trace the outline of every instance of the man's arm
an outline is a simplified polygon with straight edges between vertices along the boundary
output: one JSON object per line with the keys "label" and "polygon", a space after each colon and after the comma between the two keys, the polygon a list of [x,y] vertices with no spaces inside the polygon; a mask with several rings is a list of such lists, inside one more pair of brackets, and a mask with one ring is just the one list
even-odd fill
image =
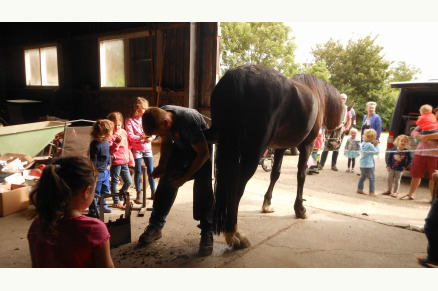
{"label": "man's arm", "polygon": [[197,154],[191,165],[191,166],[185,174],[185,175],[176,179],[172,182],[172,186],[176,187],[180,187],[192,177],[204,164],[209,158],[210,157],[210,153],[209,153],[207,141],[204,139],[201,143],[194,145],[192,145],[193,149],[195,150]]}
{"label": "man's arm", "polygon": [[160,153],[160,157],[159,162],[157,166],[151,174],[153,178],[159,178],[163,176],[169,159],[171,154],[172,147],[172,143],[171,139],[166,136],[162,136],[161,138]]}

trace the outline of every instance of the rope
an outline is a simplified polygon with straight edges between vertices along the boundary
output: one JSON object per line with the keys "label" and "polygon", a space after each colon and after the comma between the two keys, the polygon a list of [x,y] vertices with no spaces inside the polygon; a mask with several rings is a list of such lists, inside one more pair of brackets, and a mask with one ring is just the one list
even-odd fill
{"label": "rope", "polygon": [[[387,153],[407,152],[413,152],[430,151],[438,151],[438,148],[434,148],[432,149],[425,149],[407,150],[390,150],[384,151]],[[337,150],[333,150],[331,151],[347,152],[345,151],[352,152],[370,153],[375,153],[375,151],[366,151],[358,150],[360,151],[350,150],[343,150],[339,149]],[[323,152],[325,149],[324,147]]]}

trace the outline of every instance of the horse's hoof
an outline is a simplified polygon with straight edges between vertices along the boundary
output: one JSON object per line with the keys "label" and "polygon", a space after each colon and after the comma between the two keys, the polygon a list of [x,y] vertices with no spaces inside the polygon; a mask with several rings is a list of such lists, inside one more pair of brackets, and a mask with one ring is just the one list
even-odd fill
{"label": "horse's hoof", "polygon": [[300,219],[304,219],[308,218],[306,216],[306,208],[303,207],[303,208],[299,210],[295,210],[296,217]]}
{"label": "horse's hoof", "polygon": [[275,211],[273,207],[269,206],[263,206],[262,208],[262,212],[265,213],[273,213]]}
{"label": "horse's hoof", "polygon": [[235,234],[236,238],[239,240],[239,244],[235,244],[234,247],[236,249],[242,249],[250,247],[250,243],[246,236],[242,233],[239,231],[238,230]]}

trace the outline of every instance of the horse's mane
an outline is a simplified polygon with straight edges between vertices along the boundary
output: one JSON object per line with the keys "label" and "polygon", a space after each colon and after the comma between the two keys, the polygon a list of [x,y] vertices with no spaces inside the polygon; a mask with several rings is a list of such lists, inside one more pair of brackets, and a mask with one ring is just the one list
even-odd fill
{"label": "horse's mane", "polygon": [[341,114],[337,119],[337,116],[333,116],[333,112],[338,112],[340,107],[344,105],[339,92],[334,86],[328,83],[324,80],[320,78],[310,74],[299,73],[293,76],[291,79],[307,86],[318,96],[324,115],[323,122],[327,129],[335,129],[341,122],[343,117]]}

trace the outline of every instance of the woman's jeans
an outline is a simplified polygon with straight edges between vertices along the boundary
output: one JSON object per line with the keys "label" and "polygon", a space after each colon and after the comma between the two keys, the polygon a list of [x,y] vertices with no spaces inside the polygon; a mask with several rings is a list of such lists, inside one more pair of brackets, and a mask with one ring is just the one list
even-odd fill
{"label": "woman's jeans", "polygon": [[[155,181],[151,174],[153,171],[153,157],[148,157],[144,156],[139,158],[135,158],[135,168],[134,181],[135,187],[137,191],[138,192],[142,190],[140,180],[141,182],[141,172],[142,174],[141,166],[141,162],[143,158],[144,161],[146,166],[149,184],[152,191],[155,191]],[[137,152],[137,154],[135,155],[137,155],[141,152]]]}
{"label": "woman's jeans", "polygon": [[375,179],[374,168],[360,168],[361,173],[358,185],[358,189],[356,190],[362,192],[364,188],[364,182],[368,177],[369,181],[369,192],[371,193],[375,193]]}
{"label": "woman's jeans", "polygon": [[427,249],[428,257],[429,261],[438,262],[438,198],[434,198],[431,208],[425,221],[426,221],[424,228],[424,232],[428,240],[428,244]]}
{"label": "woman's jeans", "polygon": [[[118,191],[118,186],[120,182],[119,177],[119,175],[122,179],[124,183],[121,189],[121,192],[127,192],[129,188],[132,183],[131,177],[129,169],[128,164],[122,164],[120,165],[112,165],[110,169],[111,179],[111,192],[112,194],[116,194],[120,191]],[[114,199],[114,204],[117,204],[120,200],[118,196],[116,196],[112,199]]]}

